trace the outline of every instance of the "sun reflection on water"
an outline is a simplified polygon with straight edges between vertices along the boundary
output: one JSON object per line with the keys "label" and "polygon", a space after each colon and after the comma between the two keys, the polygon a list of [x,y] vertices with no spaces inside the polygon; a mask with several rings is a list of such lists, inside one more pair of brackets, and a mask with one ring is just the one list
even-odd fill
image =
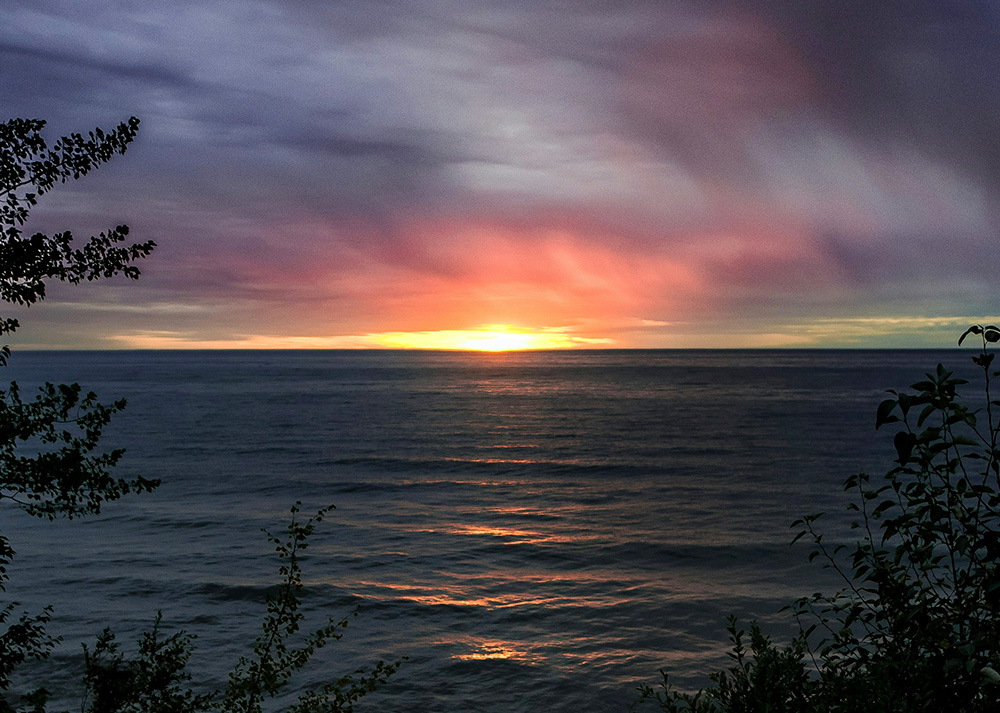
{"label": "sun reflection on water", "polygon": [[466,587],[456,586],[435,586],[412,583],[396,583],[384,581],[358,580],[352,583],[358,589],[369,590],[369,594],[377,591],[380,598],[393,598],[431,606],[440,605],[466,607],[480,607],[490,609],[500,609],[527,606],[543,606],[557,603],[560,598],[534,596],[526,594],[511,593],[497,596],[477,596]]}
{"label": "sun reflection on water", "polygon": [[616,606],[641,593],[641,586],[611,571],[571,572],[529,571],[518,569],[500,569],[495,571],[467,573],[439,571],[430,579],[400,581],[390,578],[356,579],[338,584],[349,586],[354,596],[382,601],[405,601],[427,606],[465,607],[492,610],[519,608],[569,609]]}
{"label": "sun reflection on water", "polygon": [[576,532],[545,532],[537,530],[503,525],[495,525],[460,523],[444,523],[440,526],[428,528],[424,527],[409,530],[416,533],[454,535],[487,538],[504,545],[526,545],[580,543],[591,541],[598,536],[593,534],[586,535]]}
{"label": "sun reflection on water", "polygon": [[537,657],[528,652],[520,642],[491,639],[469,639],[464,641],[440,641],[441,644],[459,644],[473,649],[470,651],[453,654],[450,658],[465,661],[508,660],[531,664],[535,664]]}

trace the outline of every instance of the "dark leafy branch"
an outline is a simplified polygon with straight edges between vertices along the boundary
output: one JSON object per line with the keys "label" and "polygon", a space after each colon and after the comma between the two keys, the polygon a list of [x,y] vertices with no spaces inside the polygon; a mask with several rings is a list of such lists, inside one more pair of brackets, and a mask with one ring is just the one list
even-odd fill
{"label": "dark leafy branch", "polygon": [[875,428],[892,430],[896,461],[880,480],[863,473],[848,478],[844,488],[854,496],[850,509],[857,515],[851,526],[860,536],[854,544],[828,547],[817,525],[821,515],[809,515],[792,524],[799,529],[793,540],[805,539],[813,544],[809,558],[838,573],[845,583],[839,591],[802,598],[789,607],[799,622],[800,633],[786,649],[772,644],[752,625],[750,658],[742,645],[742,631],[729,624],[736,667],[712,675],[713,685],[695,695],[676,692],[665,678],[659,689],[642,686],[640,703],[656,703],[665,711],[842,711],[846,713],[894,713],[950,711],[981,713],[997,710],[1000,688],[1000,456],[997,445],[1000,426],[993,412],[1000,403],[991,396],[994,354],[989,348],[1000,340],[1000,327],[974,325],[961,334],[960,345],[970,336],[980,336],[982,351],[971,359],[982,372],[983,401],[974,409],[959,393],[969,383],[941,365],[905,393],[895,391],[876,408]]}
{"label": "dark leafy branch", "polygon": [[[96,169],[118,154],[123,154],[136,137],[140,120],[133,117],[108,133],[98,128],[85,137],[76,133],[60,138],[50,149],[41,133],[46,123],[40,120],[12,119],[0,125],[0,276],[0,299],[11,304],[30,305],[45,298],[46,280],[55,279],[73,284],[120,274],[135,280],[141,274],[133,262],[150,254],[155,246],[153,241],[124,245],[129,232],[128,225],[119,225],[76,245],[70,230],[49,235],[39,232],[27,235],[22,230],[39,198],[60,183],[79,178]],[[0,322],[0,334],[10,334],[20,326],[17,319],[4,317]],[[5,346],[1,355],[4,361],[9,352]]]}
{"label": "dark leafy branch", "polygon": [[[205,711],[255,713],[281,692],[319,649],[340,638],[349,620],[332,620],[302,637],[297,636],[303,618],[300,597],[303,588],[299,558],[315,528],[330,508],[300,523],[296,504],[285,539],[267,535],[279,555],[281,584],[277,593],[267,598],[264,626],[250,657],[240,658],[223,692],[194,692],[187,669],[194,637],[181,632],[163,637],[158,615],[151,630],[141,637],[135,656],[127,657],[109,629],[100,634],[92,650],[84,646],[85,677],[81,713],[195,713]],[[0,301],[27,307],[45,298],[47,281],[54,279],[72,284],[120,275],[136,280],[140,273],[134,262],[149,255],[155,246],[152,241],[127,245],[128,226],[119,225],[77,244],[70,231],[26,234],[23,229],[39,199],[59,184],[84,176],[125,151],[135,138],[140,121],[133,117],[110,132],[100,130],[61,137],[50,149],[41,134],[45,121],[16,119],[0,124]],[[128,480],[111,474],[125,453],[121,448],[102,449],[103,430],[125,406],[124,399],[105,404],[76,384],[44,384],[32,398],[24,398],[16,382],[0,392],[0,506],[10,505],[30,516],[48,519],[98,514],[102,506],[127,494],[152,491],[160,482],[139,476]],[[19,604],[12,602],[0,609],[0,713],[45,713],[50,693],[43,685],[22,696],[16,709],[7,698],[13,675],[27,661],[46,658],[59,639],[46,633],[52,611],[45,607],[40,614],[18,613]],[[402,662],[377,662],[369,671],[357,670],[301,694],[289,713],[339,713],[352,711],[354,703],[386,682]],[[0,591],[5,591],[7,567],[16,553],[8,538],[0,532]],[[0,335],[10,334],[20,326],[17,318],[0,318]],[[11,350],[0,346],[0,366],[6,365]]]}
{"label": "dark leafy branch", "polygon": [[[296,503],[291,510],[292,517],[283,539],[265,532],[280,561],[279,573],[283,580],[278,592],[267,597],[265,618],[251,657],[242,657],[231,674],[220,708],[224,713],[261,713],[264,699],[272,698],[281,692],[295,673],[304,667],[315,653],[332,641],[340,639],[349,619],[328,619],[324,625],[304,636],[296,647],[290,641],[299,631],[302,619],[300,595],[303,587],[299,557],[315,527],[333,507],[323,508],[303,523],[297,520],[300,503]],[[350,713],[356,701],[382,684],[398,669],[403,660],[389,663],[379,660],[369,673],[361,669],[298,695],[299,702],[287,709],[287,713]]]}
{"label": "dark leafy branch", "polygon": [[[151,253],[154,243],[124,244],[129,228],[121,224],[77,245],[71,232],[25,234],[23,229],[40,197],[59,184],[84,176],[124,151],[135,138],[139,123],[134,117],[109,133],[97,128],[85,137],[77,133],[58,139],[50,149],[41,133],[46,123],[40,120],[13,119],[0,124],[0,300],[9,304],[31,305],[45,298],[46,281],[53,279],[73,283],[121,275],[134,279],[140,274],[133,262]],[[0,503],[12,504],[28,515],[44,518],[71,517],[100,512],[101,506],[128,493],[153,490],[158,481],[137,477],[131,480],[113,477],[110,472],[125,452],[119,448],[102,450],[99,441],[112,416],[126,406],[124,400],[102,405],[93,393],[83,394],[79,385],[46,384],[31,398],[24,399],[16,382],[0,392]],[[44,633],[50,613],[14,617],[16,604],[11,603],[2,611],[0,639],[0,690],[8,689],[13,671],[26,659],[44,657],[57,640]],[[5,590],[8,565],[15,553],[8,537],[0,532],[0,590]],[[17,318],[0,317],[0,335],[10,334],[20,326]],[[36,709],[44,704],[44,690],[40,689],[27,698]],[[0,347],[0,366],[6,365],[11,350],[6,346]]]}
{"label": "dark leafy branch", "polygon": [[181,713],[206,710],[211,702],[211,694],[196,694],[187,684],[191,678],[187,670],[193,637],[181,632],[163,638],[160,633],[161,615],[158,613],[151,630],[142,635],[135,658],[126,658],[112,632],[107,628],[98,636],[93,652],[84,645],[84,654],[86,671],[84,678],[85,690],[81,710],[87,713]]}
{"label": "dark leafy branch", "polygon": [[[251,655],[239,658],[223,691],[196,693],[191,686],[187,665],[195,638],[182,632],[163,639],[159,634],[160,616],[156,618],[151,632],[142,635],[135,657],[126,658],[108,629],[98,637],[93,653],[85,647],[86,674],[83,713],[262,713],[266,704],[284,691],[296,673],[306,666],[314,654],[330,642],[341,638],[349,620],[328,619],[325,624],[300,638],[298,634],[305,615],[301,612],[302,575],[300,557],[315,527],[331,508],[324,508],[304,522],[298,521],[299,503],[295,503],[284,539],[265,533],[278,556],[280,584],[274,594],[267,596],[265,617]],[[379,660],[369,671],[360,669],[298,694],[297,702],[282,709],[287,713],[351,713],[357,700],[386,683],[403,661],[388,663]]]}

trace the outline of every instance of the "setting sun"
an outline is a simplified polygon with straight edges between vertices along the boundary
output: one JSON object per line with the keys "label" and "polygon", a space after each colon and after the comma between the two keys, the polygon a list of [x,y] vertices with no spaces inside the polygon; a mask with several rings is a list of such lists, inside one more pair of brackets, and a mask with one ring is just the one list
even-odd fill
{"label": "setting sun", "polygon": [[559,349],[609,343],[607,339],[588,339],[572,336],[557,330],[527,330],[512,325],[494,324],[484,326],[474,330],[441,330],[437,331],[384,333],[376,336],[377,341],[383,346],[416,349],[435,349],[498,352],[505,351]]}

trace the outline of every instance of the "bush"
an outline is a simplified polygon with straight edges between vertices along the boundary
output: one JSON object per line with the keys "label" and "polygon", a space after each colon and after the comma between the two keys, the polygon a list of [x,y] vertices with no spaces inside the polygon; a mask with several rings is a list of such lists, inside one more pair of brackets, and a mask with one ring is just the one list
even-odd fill
{"label": "bush", "polygon": [[855,496],[849,508],[857,515],[851,526],[861,537],[852,545],[827,546],[817,526],[821,514],[809,515],[792,524],[799,529],[793,541],[805,538],[813,543],[809,558],[841,574],[845,584],[838,592],[804,597],[788,607],[799,622],[800,633],[787,648],[779,648],[751,624],[751,651],[746,653],[735,621],[729,622],[735,667],[710,675],[713,685],[693,695],[674,691],[664,672],[660,687],[641,686],[638,704],[655,703],[666,711],[822,711],[906,713],[921,711],[987,712],[1000,709],[1000,570],[997,565],[1000,554],[1000,421],[994,412],[1000,405],[991,393],[992,345],[1000,340],[998,327],[974,325],[959,338],[959,345],[970,335],[980,336],[983,350],[971,360],[982,370],[984,398],[976,409],[963,402],[958,389],[968,383],[940,365],[905,393],[895,393],[878,405],[875,428],[893,427],[896,464],[878,481],[863,473],[848,478],[844,488]]}
{"label": "bush", "polygon": [[[111,632],[106,629],[97,639],[93,651],[85,648],[84,713],[189,713],[212,710],[234,713],[261,713],[264,701],[276,697],[319,648],[340,637],[349,620],[332,620],[294,643],[302,620],[299,597],[302,587],[299,556],[314,528],[330,508],[300,523],[296,504],[284,539],[267,534],[279,557],[280,588],[267,598],[265,619],[251,655],[239,659],[224,691],[196,694],[188,685],[187,665],[193,638],[182,632],[161,638],[159,615],[151,631],[143,635],[134,658],[125,657]],[[39,199],[59,184],[85,176],[128,148],[136,136],[140,121],[133,117],[110,132],[100,130],[60,137],[51,149],[41,134],[45,121],[16,119],[0,123],[0,301],[27,307],[44,299],[47,281],[54,279],[72,284],[120,275],[136,280],[140,273],[134,263],[152,253],[154,242],[125,244],[130,229],[124,224],[77,243],[71,232],[24,234],[23,228]],[[45,384],[32,399],[24,399],[16,382],[0,394],[0,504],[10,504],[28,515],[51,520],[99,513],[103,505],[129,493],[154,491],[159,481],[137,477],[131,480],[114,478],[111,471],[125,453],[121,448],[101,451],[102,431],[126,404],[123,399],[106,406],[75,384]],[[17,614],[20,605],[13,601],[0,608],[0,713],[17,710],[43,713],[50,693],[42,684],[21,698],[17,709],[6,699],[12,676],[26,661],[46,658],[59,639],[46,633],[52,610]],[[288,713],[339,713],[353,711],[353,703],[385,682],[401,664],[378,662],[368,672],[357,670],[300,695]],[[0,592],[5,592],[6,566],[16,554],[8,538],[0,532]],[[13,333],[20,325],[17,319],[0,317],[0,336]],[[0,367],[5,366],[11,351],[0,346]]]}
{"label": "bush", "polygon": [[[214,711],[225,713],[261,713],[265,702],[283,693],[293,675],[307,664],[315,652],[331,641],[340,639],[350,620],[329,618],[324,625],[294,641],[301,625],[300,596],[303,587],[299,557],[316,525],[331,508],[324,508],[303,523],[298,521],[299,503],[291,508],[292,517],[283,539],[266,532],[278,555],[281,581],[277,591],[266,598],[266,612],[261,632],[254,643],[252,655],[241,657],[230,674],[228,684],[223,690],[199,694],[190,688],[186,665],[191,653],[193,638],[182,631],[164,639],[159,636],[160,616],[156,618],[152,630],[141,637],[136,657],[129,659],[122,655],[112,633],[107,629],[99,636],[92,654],[85,646],[85,691],[82,709],[86,713],[196,713]],[[387,681],[401,663],[378,661],[368,673],[361,669],[298,695],[298,702],[284,709],[288,713],[351,713],[355,702]]]}

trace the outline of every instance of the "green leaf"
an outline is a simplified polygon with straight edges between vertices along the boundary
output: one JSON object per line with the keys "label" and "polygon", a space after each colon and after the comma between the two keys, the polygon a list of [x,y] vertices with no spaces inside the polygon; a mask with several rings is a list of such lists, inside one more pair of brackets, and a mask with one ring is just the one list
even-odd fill
{"label": "green leaf", "polygon": [[932,404],[925,407],[922,411],[918,417],[917,424],[918,427],[922,426],[923,424],[930,415],[933,414],[936,409],[936,407]]}
{"label": "green leaf", "polygon": [[914,434],[907,432],[898,432],[894,438],[894,443],[898,456],[898,461],[900,465],[904,465],[909,461],[913,448],[916,444],[916,438]]}
{"label": "green leaf", "polygon": [[972,357],[972,362],[985,369],[989,369],[995,357],[995,353],[989,352],[991,353],[984,353],[980,355]]}
{"label": "green leaf", "polygon": [[877,410],[875,426],[876,430],[886,423],[898,422],[899,418],[895,416],[891,413],[895,408],[898,402],[894,399],[886,399],[879,404]]}
{"label": "green leaf", "polygon": [[958,341],[959,346],[961,346],[965,338],[970,334],[983,334],[983,327],[980,325],[972,325],[961,335]]}
{"label": "green leaf", "polygon": [[896,505],[895,501],[889,500],[883,500],[872,512],[872,517],[878,518],[887,510]]}

